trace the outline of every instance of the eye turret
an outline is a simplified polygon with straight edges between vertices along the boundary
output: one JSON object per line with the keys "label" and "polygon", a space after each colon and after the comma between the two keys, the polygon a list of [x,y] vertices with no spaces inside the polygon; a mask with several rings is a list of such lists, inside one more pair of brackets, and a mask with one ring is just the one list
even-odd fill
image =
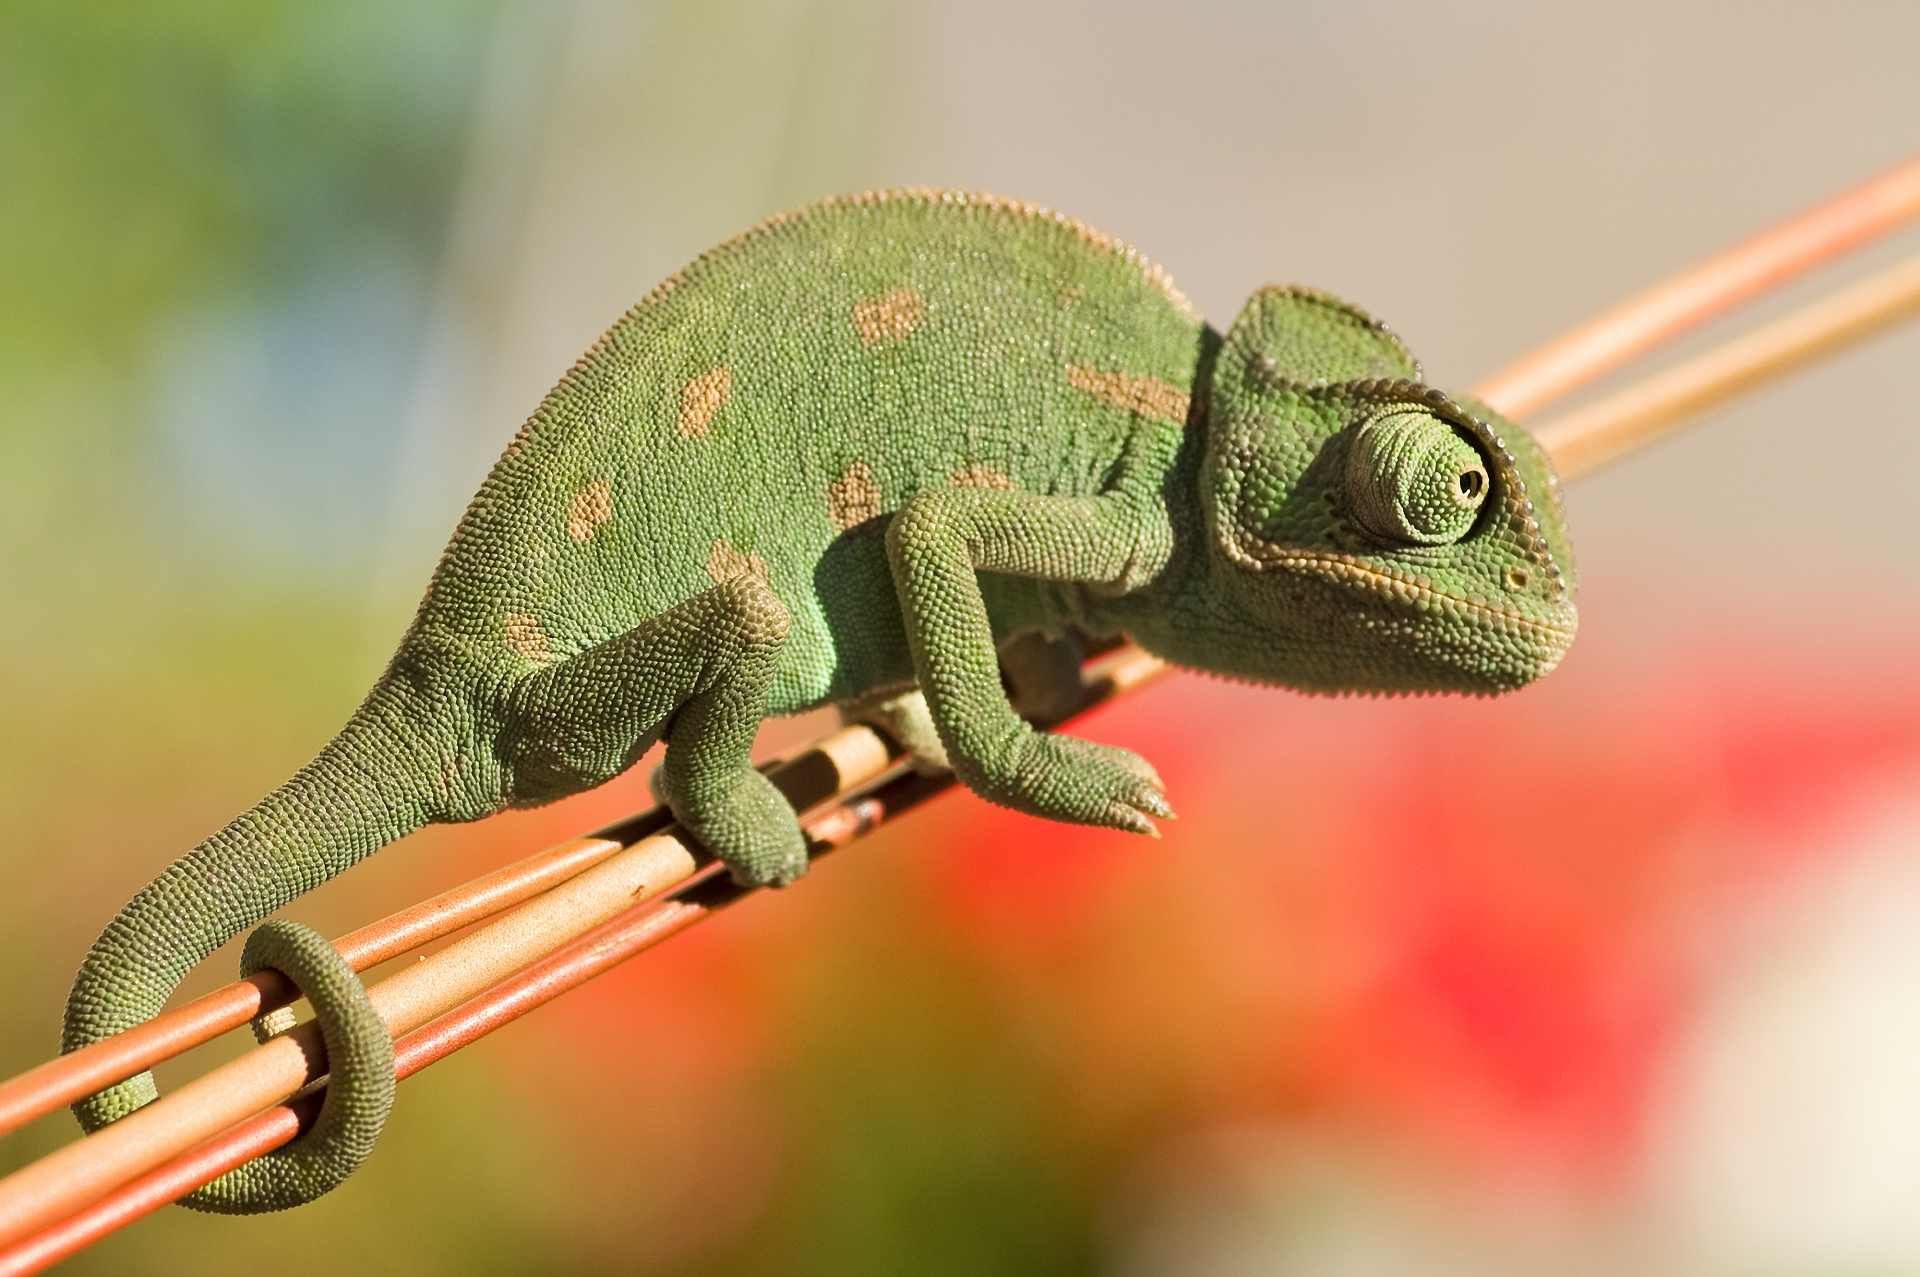
{"label": "eye turret", "polygon": [[1443,544],[1456,541],[1471,528],[1491,486],[1487,466],[1473,444],[1440,418],[1415,410],[1400,410],[1375,417],[1358,426],[1348,455],[1347,486],[1354,517],[1368,531],[1386,541],[1421,544]]}

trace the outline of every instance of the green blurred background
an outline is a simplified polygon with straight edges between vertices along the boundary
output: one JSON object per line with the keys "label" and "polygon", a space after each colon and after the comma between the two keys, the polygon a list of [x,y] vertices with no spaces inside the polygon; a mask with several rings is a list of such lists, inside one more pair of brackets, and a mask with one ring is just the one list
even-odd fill
{"label": "green blurred background", "polygon": [[[1559,674],[1501,702],[1327,703],[1174,677],[1084,729],[1153,755],[1185,816],[1160,844],[1044,825],[952,796],[771,898],[702,927],[410,1082],[377,1156],[347,1188],[294,1215],[234,1221],[166,1211],[75,1260],[72,1272],[1249,1273],[1904,1273],[1920,1271],[1920,953],[1920,561],[1913,524],[1920,342],[1910,330],[1840,359],[1588,482],[1571,495],[1586,581],[1582,638]],[[685,259],[765,214],[834,191],[908,182],[982,188],[1053,204],[1142,245],[1219,324],[1259,282],[1308,280],[1388,316],[1442,383],[1462,385],[1623,293],[1911,152],[1920,133],[1920,6],[1662,3],[950,4],[276,4],[223,0],[132,6],[18,1],[0,12],[0,802],[6,821],[0,1073],[48,1053],[69,973],[105,917],[165,862],[305,761],[375,676],[466,497],[543,391],[614,316]],[[559,808],[416,837],[295,908],[334,932],[646,801],[632,776]],[[6,1142],[9,1169],[70,1135],[58,1118]],[[768,730],[771,749],[817,729],[799,721]],[[229,978],[222,954],[193,987]]]}

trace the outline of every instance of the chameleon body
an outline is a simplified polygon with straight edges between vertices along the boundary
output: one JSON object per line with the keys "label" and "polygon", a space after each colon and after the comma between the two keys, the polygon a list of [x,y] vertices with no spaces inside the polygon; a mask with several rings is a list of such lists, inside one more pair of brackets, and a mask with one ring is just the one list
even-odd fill
{"label": "chameleon body", "polygon": [[[1026,631],[1122,633],[1181,666],[1317,692],[1495,692],[1523,685],[1556,664],[1573,635],[1572,568],[1553,474],[1533,440],[1486,409],[1430,390],[1401,342],[1359,310],[1309,289],[1261,288],[1225,334],[1205,325],[1161,270],[1121,243],[1064,216],[997,197],[905,190],[830,200],[761,224],[660,284],[576,363],[511,443],[463,517],[393,662],[341,733],[308,767],[158,877],[106,929],[81,968],[66,1010],[70,1050],[149,1019],[195,962],[274,910],[413,828],[556,799],[609,780],[665,736],[662,793],[683,825],[746,882],[786,884],[805,871],[806,849],[793,812],[748,758],[759,720],[830,702],[860,704],[991,801],[1054,818],[1146,832],[1170,812],[1152,767],[1128,751],[1034,730],[1010,708],[996,665],[997,646]],[[330,1036],[330,1126],[203,1189],[189,1204],[238,1212],[287,1206],[324,1192],[364,1156],[391,1100],[391,1050],[345,965],[309,930],[273,922],[250,963],[292,961]],[[144,1075],[76,1106],[90,1129],[153,1098]]]}

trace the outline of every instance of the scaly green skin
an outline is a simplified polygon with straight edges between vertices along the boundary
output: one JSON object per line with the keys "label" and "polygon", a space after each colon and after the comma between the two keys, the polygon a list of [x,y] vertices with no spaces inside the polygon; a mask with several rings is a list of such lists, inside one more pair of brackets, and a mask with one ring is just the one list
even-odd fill
{"label": "scaly green skin", "polygon": [[[855,702],[991,800],[1043,816],[1146,832],[1169,811],[1152,767],[1128,751],[1034,731],[1007,704],[996,646],[1026,631],[1123,633],[1174,662],[1232,677],[1317,691],[1495,693],[1550,670],[1572,639],[1571,566],[1554,480],[1540,448],[1513,426],[1426,388],[1408,352],[1373,319],[1304,289],[1262,289],[1224,336],[1204,326],[1164,274],[1122,244],[1061,216],[993,197],[895,191],[826,202],[756,227],[658,287],[572,369],[508,448],[465,514],[390,668],[343,731],[308,768],[162,874],[110,924],[82,966],[67,1008],[67,1050],[144,1022],[204,955],[297,896],[416,827],[549,801],[606,782],[668,736],[660,786],[679,820],[747,883],[790,883],[807,865],[795,815],[748,759],[762,717]],[[264,1210],[300,1203],[338,1182],[370,1145],[386,1109],[378,1087],[361,1087],[338,1121],[285,1149],[271,1170],[235,1172],[190,1200],[207,1209]],[[325,980],[318,936],[283,928],[276,941],[302,958],[338,1080],[392,1067],[357,983]],[[89,1129],[124,1114],[154,1095],[144,1075],[76,1106]]]}

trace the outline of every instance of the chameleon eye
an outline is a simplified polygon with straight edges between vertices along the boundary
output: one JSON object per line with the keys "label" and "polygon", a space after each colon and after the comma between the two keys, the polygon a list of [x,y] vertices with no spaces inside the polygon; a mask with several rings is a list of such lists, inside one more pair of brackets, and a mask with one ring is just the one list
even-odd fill
{"label": "chameleon eye", "polygon": [[1359,425],[1350,449],[1347,468],[1348,493],[1355,518],[1367,531],[1387,541],[1438,544],[1456,541],[1470,529],[1490,487],[1486,465],[1474,446],[1445,422],[1427,413],[1409,410],[1384,414]]}

